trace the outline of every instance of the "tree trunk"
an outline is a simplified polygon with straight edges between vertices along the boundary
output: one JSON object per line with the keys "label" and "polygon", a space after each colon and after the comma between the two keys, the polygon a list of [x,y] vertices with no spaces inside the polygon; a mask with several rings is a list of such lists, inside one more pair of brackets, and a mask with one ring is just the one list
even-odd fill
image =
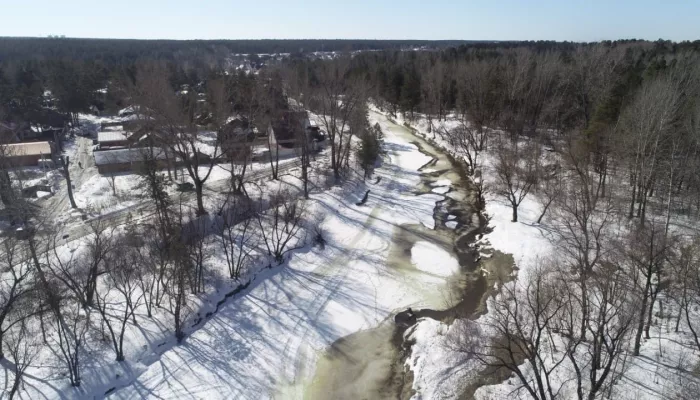
{"label": "tree trunk", "polygon": [[537,224],[540,224],[548,209],[551,204],[552,204],[553,200],[554,199],[550,199],[545,205],[540,215],[537,220]]}
{"label": "tree trunk", "polygon": [[195,186],[197,202],[197,216],[201,216],[206,214],[207,213],[204,207],[203,200],[203,183],[199,180],[195,180]]}
{"label": "tree trunk", "polygon": [[634,344],[633,355],[638,356],[640,351],[642,333],[643,333],[649,295],[648,296],[650,286],[651,274],[649,274],[646,279],[646,282],[641,304],[638,322],[637,331],[635,335],[635,340]]}
{"label": "tree trunk", "polygon": [[66,156],[65,159],[62,159],[63,163],[63,167],[66,178],[67,187],[68,191],[68,194],[72,209],[73,208],[77,208],[73,195],[72,184],[69,169],[70,161],[68,156]]}
{"label": "tree trunk", "polygon": [[637,187],[636,183],[636,179],[633,175],[632,180],[632,189],[630,205],[628,216],[629,219],[633,218],[635,201],[636,201],[636,187]]}
{"label": "tree trunk", "polygon": [[654,294],[653,292],[650,297],[650,302],[648,307],[647,320],[646,325],[644,329],[645,337],[646,339],[650,339],[650,335],[649,332],[652,321],[653,315],[653,311],[655,303],[658,293],[656,290]]}

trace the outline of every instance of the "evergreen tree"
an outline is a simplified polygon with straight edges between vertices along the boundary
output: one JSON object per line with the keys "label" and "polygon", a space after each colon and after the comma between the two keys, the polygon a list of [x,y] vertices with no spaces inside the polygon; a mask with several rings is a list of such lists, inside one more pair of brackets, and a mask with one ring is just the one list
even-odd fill
{"label": "evergreen tree", "polygon": [[371,127],[366,127],[359,136],[360,140],[360,146],[358,147],[356,155],[359,162],[364,171],[364,179],[370,178],[379,158],[384,154],[383,146],[383,134],[378,123],[373,126]]}

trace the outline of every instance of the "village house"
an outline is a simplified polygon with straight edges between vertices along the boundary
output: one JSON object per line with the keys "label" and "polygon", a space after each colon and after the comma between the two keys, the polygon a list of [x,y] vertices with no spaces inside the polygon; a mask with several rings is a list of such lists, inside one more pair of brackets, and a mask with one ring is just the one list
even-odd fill
{"label": "village house", "polygon": [[38,166],[41,164],[47,164],[51,162],[54,150],[52,144],[47,141],[43,141],[39,142],[15,143],[2,145],[2,151],[6,164],[12,167],[17,167]]}
{"label": "village house", "polygon": [[322,145],[325,141],[325,135],[320,129],[316,123],[310,120],[306,111],[289,111],[280,115],[280,117],[271,121],[268,127],[268,137],[271,155],[273,157],[281,157],[292,156],[301,154],[303,137],[308,141],[307,145],[310,150],[315,151],[319,150]]}
{"label": "village house", "polygon": [[101,149],[107,148],[122,147],[130,145],[129,136],[127,132],[115,130],[107,130],[98,132],[97,137],[97,142]]}
{"label": "village house", "polygon": [[[133,171],[137,171],[142,167],[144,162],[149,156],[150,148],[146,147],[110,150],[94,152],[95,163],[100,174],[107,174]],[[166,151],[161,148],[153,148],[153,157],[156,161],[159,168],[163,168],[167,167],[168,158]]]}
{"label": "village house", "polygon": [[217,133],[217,137],[222,151],[229,160],[238,161],[245,161],[252,155],[252,149],[255,145],[266,144],[266,137],[260,138],[256,137],[255,130],[245,117],[236,116],[230,118],[224,126]]}

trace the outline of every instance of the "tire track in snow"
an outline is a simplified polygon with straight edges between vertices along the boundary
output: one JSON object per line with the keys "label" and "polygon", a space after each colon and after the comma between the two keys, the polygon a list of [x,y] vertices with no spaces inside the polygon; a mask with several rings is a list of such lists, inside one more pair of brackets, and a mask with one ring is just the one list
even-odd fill
{"label": "tire track in snow", "polygon": [[[284,348],[282,367],[293,365],[292,378],[288,385],[294,393],[292,398],[303,398],[304,387],[302,384],[307,362],[310,357],[308,344],[304,343],[306,336],[311,327],[315,325],[318,318],[337,291],[345,281],[351,269],[347,267],[360,251],[367,251],[363,248],[357,248],[357,244],[367,235],[369,228],[373,226],[381,206],[375,206],[368,215],[360,231],[344,247],[351,250],[350,254],[344,253],[339,254],[329,263],[314,269],[314,273],[327,276],[336,269],[338,273],[332,276],[329,284],[323,286],[323,293],[318,293],[311,305],[306,311],[306,315],[313,315],[312,319],[299,319],[290,333]],[[286,397],[292,393],[285,393]]]}

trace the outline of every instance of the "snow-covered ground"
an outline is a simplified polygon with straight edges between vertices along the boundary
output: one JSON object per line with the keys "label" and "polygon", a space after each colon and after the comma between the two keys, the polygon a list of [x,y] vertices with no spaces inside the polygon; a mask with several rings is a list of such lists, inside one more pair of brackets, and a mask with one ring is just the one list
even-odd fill
{"label": "snow-covered ground", "polygon": [[442,197],[432,195],[412,196],[409,189],[419,182],[418,168],[430,160],[415,147],[386,129],[386,144],[389,151],[389,161],[376,173],[383,178],[379,184],[367,186],[372,191],[366,207],[354,205],[364,193],[361,185],[348,194],[346,188],[337,188],[311,197],[313,214],[325,216],[324,227],[328,242],[325,249],[309,248],[294,254],[286,264],[266,271],[258,277],[250,287],[186,339],[184,344],[173,348],[145,367],[134,383],[117,391],[115,397],[130,398],[149,396],[168,398],[242,398],[259,399],[295,393],[312,375],[318,354],[337,339],[360,330],[373,327],[393,312],[410,306],[421,307],[437,306],[426,293],[433,291],[445,284],[445,280],[436,280],[430,270],[431,280],[423,286],[406,286],[404,272],[389,269],[386,260],[396,225],[422,223],[432,226],[432,213],[435,203]]}
{"label": "snow-covered ground", "polygon": [[434,274],[441,276],[451,276],[459,271],[459,263],[454,257],[438,246],[432,243],[424,241],[419,241],[414,244],[411,249],[411,258],[412,262],[419,270]]}
{"label": "snow-covered ground", "polygon": [[[357,173],[343,185],[324,191],[315,190],[308,202],[310,220],[322,220],[326,248],[309,245],[290,253],[282,265],[269,268],[261,250],[254,253],[261,260],[241,278],[240,283],[253,279],[247,288],[217,308],[217,303],[239,283],[223,278],[208,283],[206,295],[193,297],[184,342],[175,346],[170,315],[161,310],[151,319],[142,317],[138,326],[128,323],[126,339],[126,361],[115,363],[108,342],[91,342],[87,344],[81,388],[70,388],[66,376],[54,374],[56,366],[46,365],[29,368],[25,395],[31,397],[100,397],[113,388],[111,396],[119,398],[296,398],[313,375],[317,358],[333,341],[359,331],[375,327],[393,313],[408,308],[441,308],[451,275],[458,267],[456,260],[443,249],[421,241],[412,252],[413,270],[394,268],[389,261],[395,231],[402,225],[434,227],[433,213],[436,202],[444,199],[444,195],[433,193],[418,195],[413,194],[421,179],[418,169],[432,159],[419,151],[402,132],[394,132],[391,124],[381,115],[373,113],[371,119],[384,127],[387,155],[383,165],[375,173],[380,182],[365,184]],[[88,179],[78,191],[83,199],[106,198],[113,195],[106,177]],[[211,257],[205,267],[215,275],[225,276],[224,256],[215,242],[210,242]],[[125,195],[133,189],[133,176],[116,176],[117,194]],[[292,174],[284,176],[282,186],[298,190],[301,181]],[[76,243],[59,248],[59,253],[66,257],[81,251]],[[372,190],[364,207],[356,205],[367,189]],[[193,321],[219,308],[194,327]],[[449,182],[441,182],[440,187],[448,187]]]}
{"label": "snow-covered ground", "polygon": [[[483,316],[475,321],[457,320],[449,325],[430,319],[422,319],[406,332],[406,338],[413,343],[411,354],[405,363],[414,373],[414,399],[458,399],[468,384],[474,382],[483,365],[466,352],[460,352],[459,344],[463,342],[465,332],[477,337],[483,335],[482,340],[488,340],[488,330],[483,322],[489,316]],[[614,384],[609,398],[636,400],[676,398],[683,385],[694,384],[682,370],[688,371],[693,370],[700,360],[700,354],[692,343],[692,338],[686,330],[674,334],[672,314],[666,311],[667,318],[658,320],[650,330],[651,339],[642,341],[640,356],[624,355],[626,369],[623,377]],[[543,207],[534,192],[528,195],[518,208],[519,222],[511,223],[511,208],[501,196],[487,190],[485,210],[491,231],[478,241],[482,250],[492,248],[512,255],[516,265],[517,279],[523,280],[537,258],[552,254],[555,249],[548,235],[550,229],[545,218],[542,225],[535,223]],[[484,400],[497,399],[525,399],[530,397],[525,390],[517,390],[522,386],[514,375],[500,384],[480,387],[473,396],[477,399]],[[454,153],[448,144],[437,134],[427,132],[428,122],[424,117],[409,123],[421,136],[432,141],[447,151]],[[487,151],[481,156],[482,174],[487,188],[495,183],[494,159]],[[451,129],[458,126],[458,122],[450,118],[446,121],[432,121],[437,129]],[[571,378],[573,371],[567,377],[557,373],[552,379],[562,382]],[[562,398],[575,398],[575,392],[565,390],[561,394]],[[674,218],[676,230],[688,224]],[[399,117],[399,122],[406,122]]]}

